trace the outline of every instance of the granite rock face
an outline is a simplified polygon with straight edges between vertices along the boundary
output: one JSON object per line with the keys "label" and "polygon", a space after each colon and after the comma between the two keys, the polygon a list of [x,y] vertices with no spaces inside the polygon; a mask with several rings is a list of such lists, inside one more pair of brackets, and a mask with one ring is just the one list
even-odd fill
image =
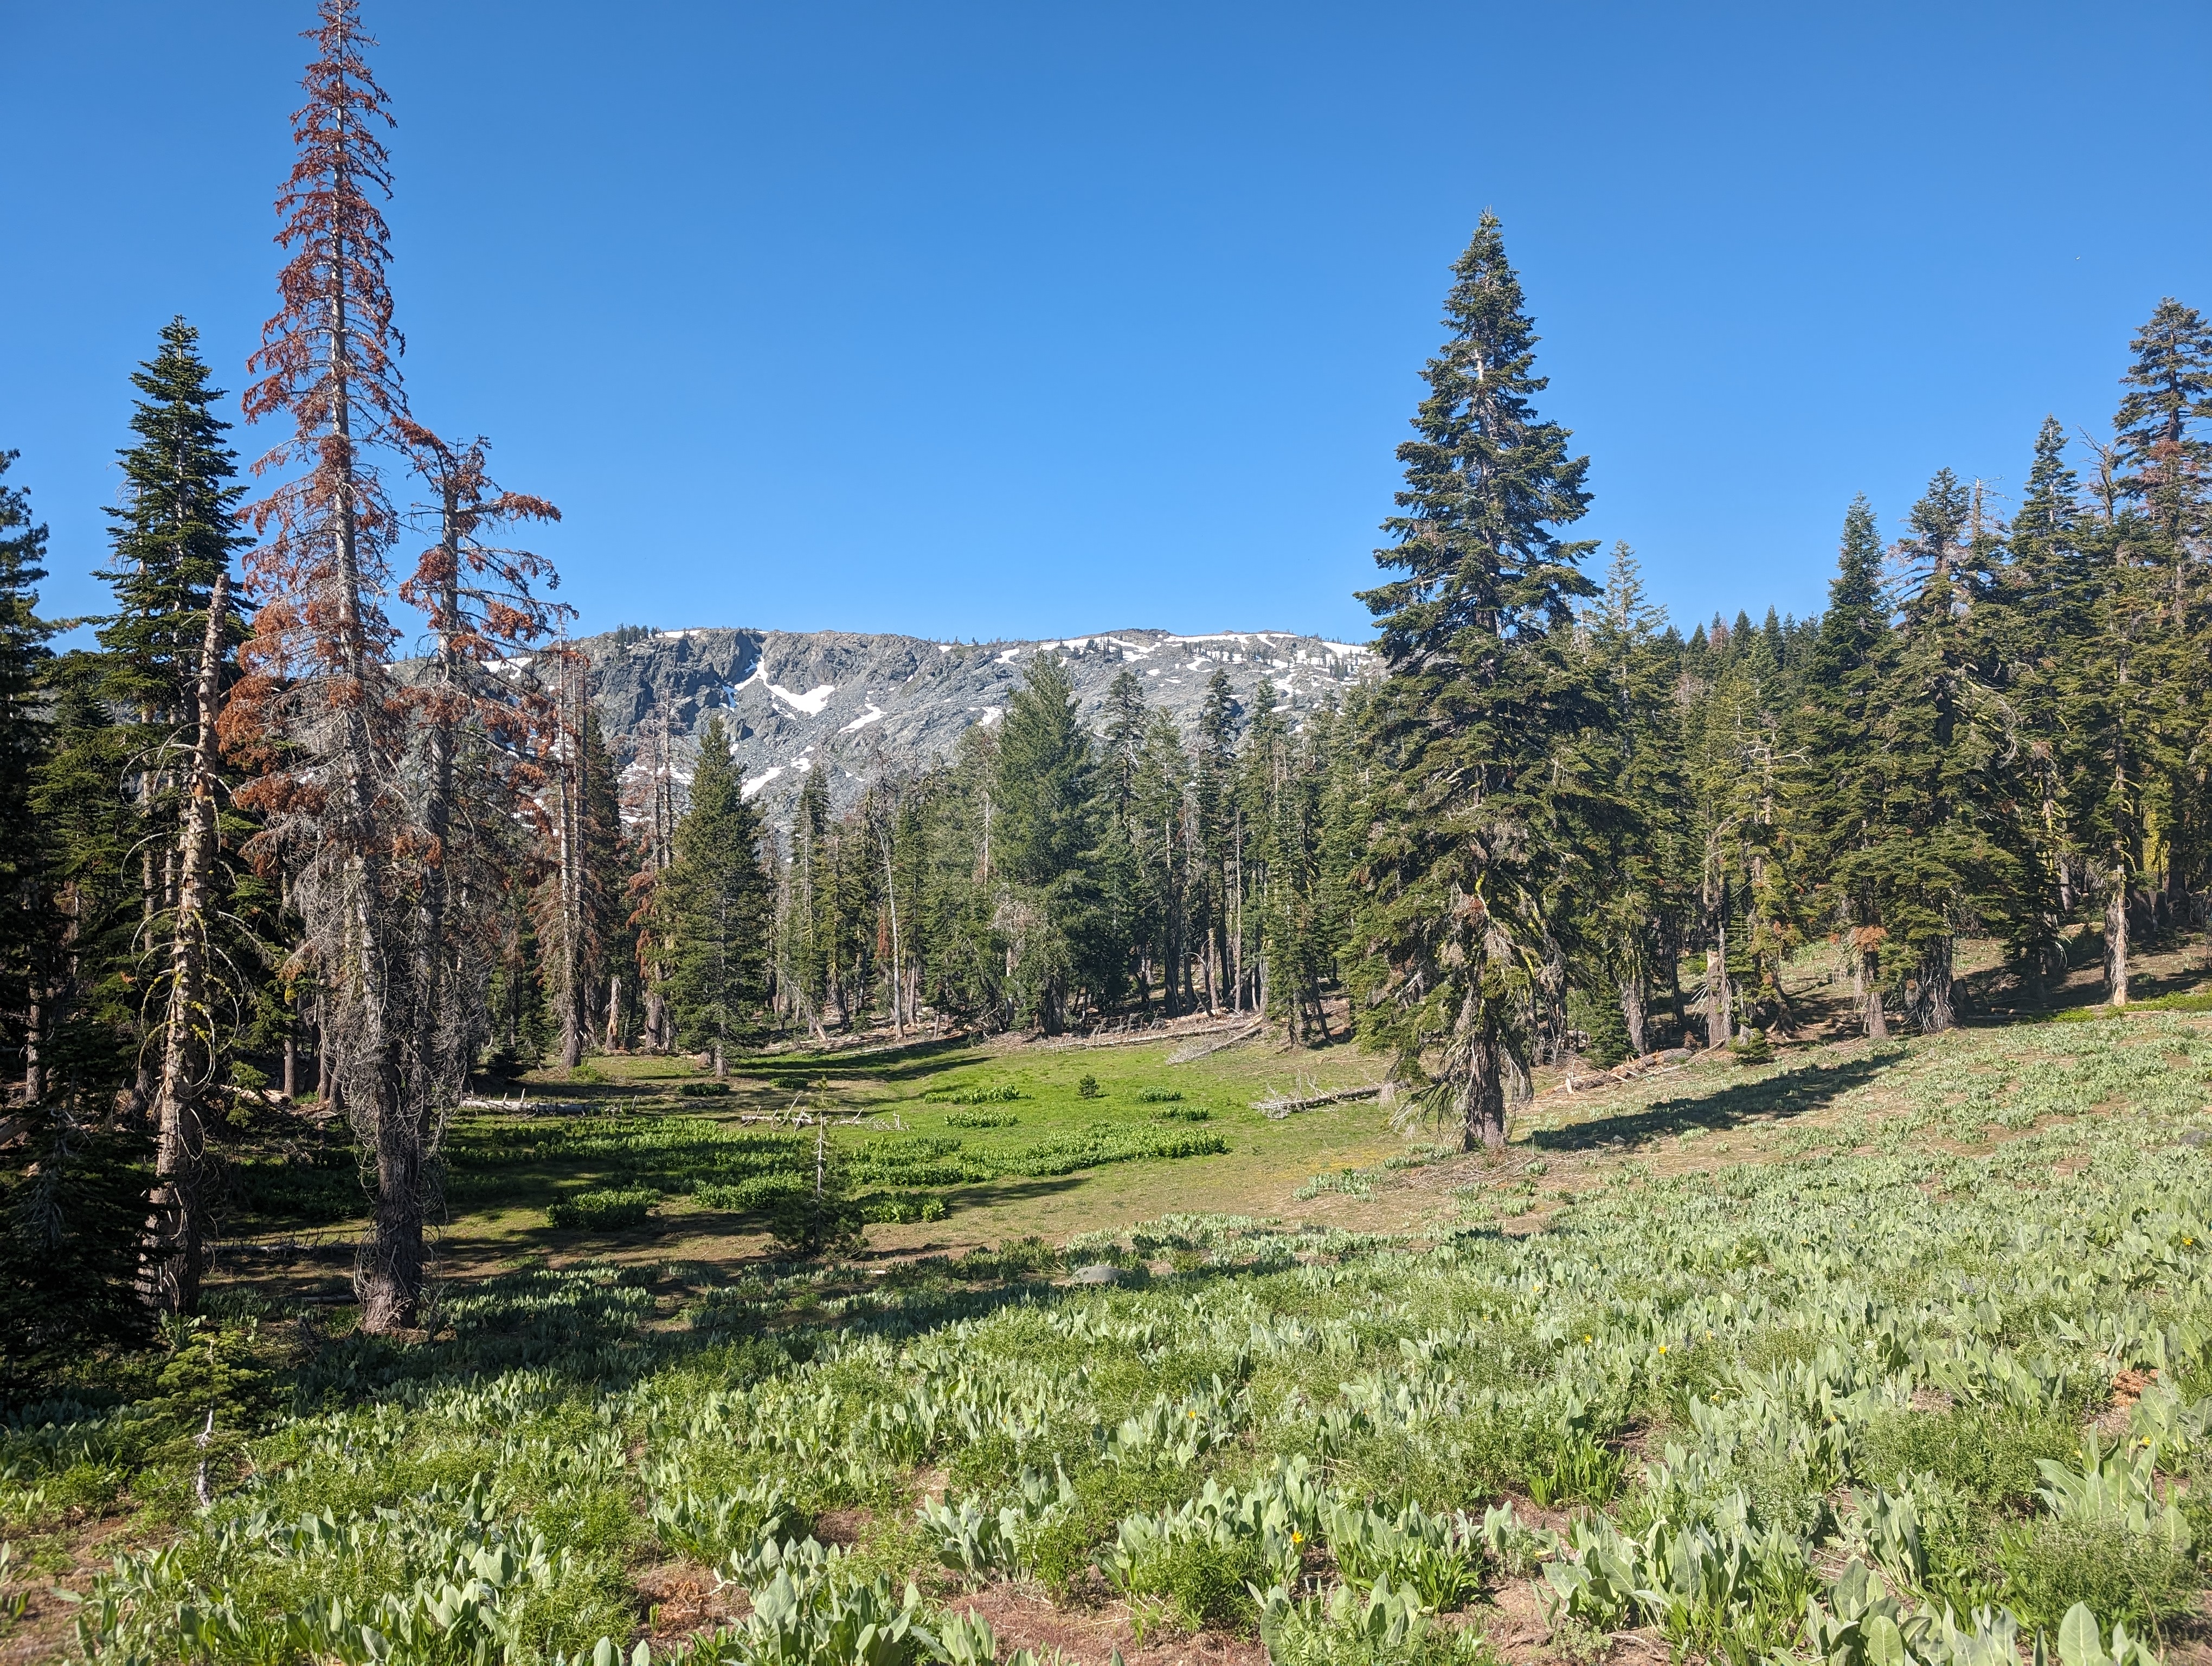
{"label": "granite rock face", "polygon": [[1213,672],[1223,669],[1248,710],[1257,683],[1267,678],[1294,722],[1377,672],[1376,657],[1362,647],[1285,633],[1227,633],[1188,636],[1134,629],[1055,641],[945,643],[902,635],[708,628],[673,631],[607,633],[576,643],[592,660],[595,704],[608,740],[634,786],[654,766],[665,722],[673,769],[680,781],[690,776],[697,734],[710,715],[720,715],[746,784],[771,824],[785,825],[809,770],[824,770],[834,810],[846,809],[877,776],[915,772],[950,756],[967,727],[996,723],[1036,654],[1057,653],[1074,681],[1083,719],[1096,730],[1108,687],[1125,667],[1142,679],[1149,704],[1168,710],[1189,734]]}

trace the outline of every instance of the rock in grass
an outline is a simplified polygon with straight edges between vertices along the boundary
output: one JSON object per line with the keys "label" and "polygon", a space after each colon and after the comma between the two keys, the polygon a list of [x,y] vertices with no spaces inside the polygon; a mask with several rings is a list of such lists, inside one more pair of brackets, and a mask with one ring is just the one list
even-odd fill
{"label": "rock in grass", "polygon": [[1091,1263],[1079,1268],[1073,1274],[1071,1282],[1079,1285],[1111,1285],[1120,1282],[1123,1275],[1121,1268],[1108,1263]]}

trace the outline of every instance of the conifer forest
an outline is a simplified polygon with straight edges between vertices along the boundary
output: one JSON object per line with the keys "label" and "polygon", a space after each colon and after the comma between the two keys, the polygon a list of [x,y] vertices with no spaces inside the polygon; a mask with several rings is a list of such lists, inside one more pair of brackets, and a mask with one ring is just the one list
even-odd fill
{"label": "conifer forest", "polygon": [[1670,620],[1626,544],[1581,539],[1589,460],[1546,410],[1535,313],[1488,213],[1455,264],[1374,558],[1360,674],[1304,706],[1226,651],[1180,714],[1129,661],[1086,703],[1066,654],[1031,652],[1002,709],[834,789],[823,766],[781,799],[739,757],[729,707],[609,725],[607,658],[655,632],[585,638],[532,535],[560,519],[558,481],[509,481],[468,410],[418,410],[403,378],[386,96],[360,0],[319,0],[277,215],[272,310],[249,363],[213,364],[180,315],[130,369],[98,618],[40,611],[57,547],[0,462],[0,1652],[87,1661],[820,1663],[1794,1661],[2142,1666],[2212,1650],[2212,319],[2169,297],[2111,350],[2112,409],[2055,412],[2019,439],[2020,483],[2003,492],[1934,458],[1915,502],[1842,502],[1825,609]]}

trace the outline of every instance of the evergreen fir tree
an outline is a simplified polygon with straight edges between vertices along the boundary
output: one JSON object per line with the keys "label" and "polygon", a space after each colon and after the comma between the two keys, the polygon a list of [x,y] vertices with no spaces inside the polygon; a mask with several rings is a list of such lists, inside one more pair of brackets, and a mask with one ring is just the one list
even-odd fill
{"label": "evergreen fir tree", "polygon": [[2025,492],[2007,538],[2007,557],[1969,623],[1992,690],[2009,707],[2014,725],[2010,776],[2022,842],[2009,949],[2014,964],[2039,1002],[2048,978],[2064,970],[2066,952],[2061,927],[2087,886],[2077,816],[2098,702],[2094,663],[2098,572],[2084,549],[2079,478],[2065,459],[2066,435],[2056,418],[2046,416],[2037,436]]}
{"label": "evergreen fir tree", "polygon": [[2208,496],[2212,495],[2212,445],[2198,426],[2212,418],[2212,325],[2195,309],[2167,296],[2129,344],[2133,360],[2121,380],[2127,390],[2115,418],[2116,460],[2124,471],[2118,482],[2123,496],[2136,505],[2158,546],[2154,556],[2169,569],[2173,623],[2185,623],[2193,602],[2193,572],[2206,531]]}
{"label": "evergreen fir tree", "polygon": [[1880,712],[1880,688],[1889,666],[1891,636],[1881,588],[1882,548],[1871,508],[1862,495],[1847,509],[1835,577],[1813,654],[1801,724],[1807,775],[1802,794],[1809,803],[1811,871],[1820,874],[1820,910],[1849,941],[1867,1034],[1881,1039],[1888,1034],[1881,985],[1882,944],[1887,935],[1875,871],[1863,859],[1882,836],[1885,782],[1868,740]]}
{"label": "evergreen fir tree", "polygon": [[[90,854],[88,846],[71,847],[41,802],[55,727],[105,721],[80,682],[48,690],[51,625],[36,613],[47,530],[32,520],[27,494],[4,481],[18,453],[0,451],[0,1047],[25,1089],[0,1176],[0,1383],[20,1389],[40,1366],[88,1342],[142,1341],[148,1316],[134,1290],[137,1239],[149,1177],[143,1135],[113,1126],[105,1113],[114,1099],[78,1077],[70,1027],[54,1024],[52,1007],[70,943],[70,887],[82,878],[71,864]],[[112,1065],[112,1055],[94,1048],[94,1061]]]}
{"label": "evergreen fir tree", "polygon": [[34,986],[34,963],[52,927],[46,891],[45,846],[31,792],[35,770],[50,742],[49,722],[40,688],[51,653],[46,645],[53,630],[35,611],[47,532],[45,526],[32,521],[27,493],[8,485],[4,477],[20,453],[0,451],[0,1043],[32,1103],[42,1097],[38,1052],[45,1016],[40,992]]}
{"label": "evergreen fir tree", "polygon": [[[235,518],[243,491],[212,404],[221,397],[197,350],[197,332],[179,317],[163,327],[160,350],[131,377],[140,395],[131,423],[138,441],[121,453],[127,496],[114,520],[110,572],[118,609],[100,627],[95,666],[100,700],[125,722],[78,727],[65,769],[134,784],[140,888],[148,946],[160,944],[161,974],[147,985],[136,1057],[151,1081],[159,1179],[145,1274],[149,1298],[167,1311],[190,1311],[196,1304],[211,1184],[204,1171],[212,1099],[228,1077],[235,1043],[257,1004],[274,954],[252,934],[258,909],[241,900],[237,847],[252,830],[228,810],[232,778],[220,757],[215,731],[223,696],[236,675],[232,654],[244,634],[231,599],[230,561],[248,543]],[[130,976],[138,956],[118,945],[129,961],[99,969],[106,977]],[[267,891],[250,873],[242,877],[249,896]],[[66,777],[54,786],[58,796],[79,791]]]}
{"label": "evergreen fir tree", "polygon": [[[2163,591],[2157,613],[2140,620],[2129,657],[2136,673],[2133,718],[2143,814],[2152,832],[2131,886],[2150,926],[2168,925],[2187,915],[2189,892],[2204,881],[2212,856],[2212,783],[2186,736],[2203,732],[2202,714],[2212,695],[2212,621],[2206,620],[2200,594],[2208,538],[2212,539],[2212,443],[2204,425],[2212,419],[2212,327],[2197,311],[2167,297],[2130,344],[2133,360],[2121,380],[2126,391],[2114,420],[2113,454],[2124,514],[2115,525],[2118,588],[2145,597]],[[2107,922],[2125,937],[2125,909]]]}
{"label": "evergreen fir tree", "polygon": [[1877,898],[1882,922],[1908,982],[1906,1012],[1923,1031],[1941,1031],[1954,1024],[1954,943],[1960,931],[2002,926],[2015,889],[2012,840],[2001,824],[2012,806],[1996,771],[2008,748],[1999,730],[2004,715],[1990,700],[1966,621],[1989,592],[1984,541],[1969,534],[1975,509],[1973,496],[1944,469],[1911,510],[1906,595],[1869,739],[1881,785],[1882,809],[1867,825],[1867,844],[1844,864]]}
{"label": "evergreen fir tree", "polygon": [[674,862],[659,889],[675,947],[668,992],[680,1044],[709,1053],[717,1078],[726,1075],[730,1051],[763,1034],[771,897],[759,852],[763,833],[757,813],[744,796],[720,716],[710,716],[701,736],[688,812],[677,827]]}
{"label": "evergreen fir tree", "polygon": [[1563,891],[1577,873],[1578,825],[1593,798],[1575,770],[1575,743],[1606,715],[1565,651],[1574,601],[1595,593],[1579,565],[1592,545],[1560,542],[1554,530],[1584,513],[1587,460],[1569,456],[1566,430],[1534,415],[1534,333],[1494,216],[1486,216],[1460,262],[1447,303],[1448,342],[1423,373],[1431,390],[1399,454],[1407,477],[1378,564],[1403,574],[1362,596],[1376,618],[1389,676],[1373,701],[1374,828],[1361,858],[1355,984],[1364,1041],[1393,1054],[1401,1079],[1420,1082],[1424,1051],[1440,1049],[1441,1073],[1423,1090],[1430,1109],[1461,1127],[1467,1146],[1504,1145],[1508,1098],[1526,1083],[1533,1012],[1557,995]]}
{"label": "evergreen fir tree", "polygon": [[1018,1017],[1053,1035],[1064,1027],[1073,987],[1102,970],[1095,958],[1103,898],[1091,865],[1099,831],[1094,781],[1097,766],[1090,739],[1078,721],[1073,684],[1058,658],[1042,653],[1030,661],[1024,685],[1012,695],[1000,727],[996,792],[1003,812],[994,842],[994,866],[1010,891],[1000,911],[1012,954],[1010,981]]}
{"label": "evergreen fir tree", "polygon": [[1236,801],[1232,791],[1237,742],[1243,715],[1226,672],[1218,668],[1209,679],[1206,696],[1200,709],[1193,748],[1192,802],[1198,830],[1194,849],[1200,875],[1190,901],[1201,944],[1203,979],[1209,1010],[1218,1010],[1228,998],[1224,986],[1231,981],[1235,927],[1231,868],[1237,859]]}
{"label": "evergreen fir tree", "polygon": [[1611,711],[1611,721],[1600,739],[1600,755],[1623,810],[1597,862],[1601,878],[1589,902],[1596,1004],[1617,1010],[1621,1050],[1640,1055],[1650,1050],[1649,1011],[1668,945],[1664,919],[1682,906],[1677,895],[1682,837],[1682,741],[1677,721],[1673,657],[1663,642],[1664,614],[1645,599],[1639,567],[1629,545],[1616,542],[1603,593],[1584,616],[1594,676]]}

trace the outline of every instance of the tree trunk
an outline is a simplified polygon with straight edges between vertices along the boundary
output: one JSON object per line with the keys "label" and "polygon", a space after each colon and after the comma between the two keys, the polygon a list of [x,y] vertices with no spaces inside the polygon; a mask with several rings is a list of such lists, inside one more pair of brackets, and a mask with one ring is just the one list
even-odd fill
{"label": "tree trunk", "polygon": [[1661,948],[1667,975],[1670,1015],[1675,1036],[1680,1039],[1686,1037],[1688,1027],[1680,980],[1681,943],[1679,926],[1668,926],[1662,931]]}
{"label": "tree trunk", "polygon": [[1947,937],[1939,939],[1924,952],[1920,970],[1920,1027],[1923,1033],[1935,1034],[1954,1027],[1954,941]]}
{"label": "tree trunk", "polygon": [[27,1020],[25,1047],[25,1104],[31,1106],[38,1105],[45,1097],[45,1087],[40,1047],[40,1041],[44,1018],[44,1004],[40,997],[41,986],[35,977],[32,983]]}
{"label": "tree trunk", "polygon": [[1875,951],[1863,946],[1859,953],[1858,982],[1863,993],[1864,1022],[1867,1036],[1875,1040],[1887,1040],[1888,1033],[1883,1004]]}
{"label": "tree trunk", "polygon": [[1622,980],[1620,988],[1621,1010],[1633,1054],[1639,1058],[1649,1051],[1646,1031],[1645,1006],[1640,978],[1632,974]]}
{"label": "tree trunk", "polygon": [[1708,1046],[1717,1049],[1727,1046],[1732,1037],[1730,1003],[1725,957],[1725,939],[1723,936],[1716,946],[1709,947],[1706,952],[1706,990]]}
{"label": "tree trunk", "polygon": [[2105,954],[2108,1000],[2113,1006],[2126,1006],[2130,999],[2130,955],[2128,905],[2128,875],[2124,865],[2116,865],[2111,873],[2106,888],[2105,914],[2106,936]]}
{"label": "tree trunk", "polygon": [[1467,1077],[1462,1088],[1463,1109],[1462,1149],[1472,1152],[1479,1148],[1500,1152],[1506,1143],[1505,1082],[1496,1014],[1480,996],[1469,996],[1468,1003],[1482,1008],[1467,1049]]}
{"label": "tree trunk", "polygon": [[141,1292],[161,1312],[189,1314],[198,1307],[204,1234],[203,1097],[216,1091],[222,1061],[208,980],[207,921],[216,837],[216,734],[228,576],[220,573],[211,591],[197,684],[197,730],[176,858],[178,891],[170,943],[170,977],[156,1107],[156,1181],[142,1250]]}

